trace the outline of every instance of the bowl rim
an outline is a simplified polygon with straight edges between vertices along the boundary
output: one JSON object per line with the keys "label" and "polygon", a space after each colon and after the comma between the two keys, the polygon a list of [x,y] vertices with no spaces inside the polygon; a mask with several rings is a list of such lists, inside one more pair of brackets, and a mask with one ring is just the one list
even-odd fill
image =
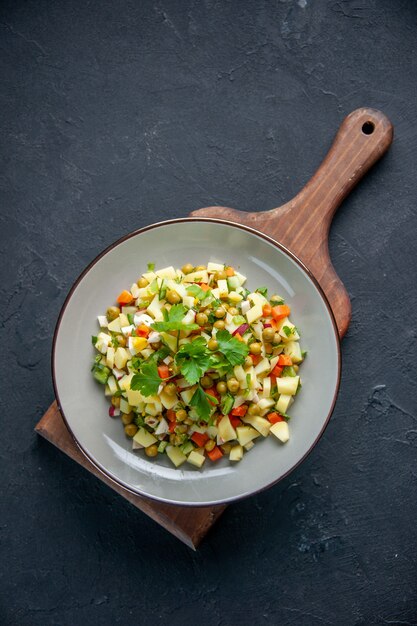
{"label": "bowl rim", "polygon": [[[281,243],[252,227],[225,219],[205,217],[183,217],[156,222],[135,230],[121,237],[109,245],[92,260],[77,277],[70,289],[61,308],[54,330],[51,354],[51,367],[53,387],[58,408],[68,431],[77,447],[83,455],[101,475],[102,480],[109,482],[117,489],[122,488],[132,495],[146,498],[161,504],[185,507],[198,507],[221,506],[253,496],[270,488],[282,480],[291,473],[308,457],[323,435],[328,425],[334,410],[340,387],[342,363],[341,342],[334,314],[327,298],[318,281],[309,269],[294,253]],[[243,230],[260,237],[278,248],[289,257],[307,274],[321,297],[328,311],[336,340],[337,362],[337,380],[332,400],[328,414],[319,433],[311,445],[301,458],[296,461],[289,469],[277,478],[258,489],[236,496],[204,502],[186,502],[157,497],[135,488],[119,479],[112,474],[88,453],[73,432],[61,404],[56,378],[55,363],[56,344],[63,316],[74,292],[82,280],[97,263],[109,252],[129,239],[150,230],[165,226],[186,222],[209,222],[229,226]]]}

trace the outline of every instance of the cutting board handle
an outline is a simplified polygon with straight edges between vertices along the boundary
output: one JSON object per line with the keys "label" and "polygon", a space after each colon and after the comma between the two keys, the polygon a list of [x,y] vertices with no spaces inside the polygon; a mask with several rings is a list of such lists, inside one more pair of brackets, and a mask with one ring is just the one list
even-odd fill
{"label": "cutting board handle", "polygon": [[268,211],[248,213],[225,207],[209,207],[193,212],[192,216],[201,216],[224,219],[253,227],[280,242],[299,257],[311,271],[320,284],[329,301],[336,319],[340,336],[343,337],[347,330],[351,316],[351,306],[347,292],[332,266],[328,249],[328,235],[333,215],[343,200],[375,162],[387,151],[393,140],[393,127],[390,121],[382,112],[368,108],[362,108],[354,111],[345,118],[327,155],[315,174],[295,198],[280,207]]}

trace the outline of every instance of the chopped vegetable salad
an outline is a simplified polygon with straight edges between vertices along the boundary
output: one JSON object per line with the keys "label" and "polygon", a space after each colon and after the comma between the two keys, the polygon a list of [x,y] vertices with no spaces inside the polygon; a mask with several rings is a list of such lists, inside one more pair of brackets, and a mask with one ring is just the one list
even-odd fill
{"label": "chopped vegetable salad", "polygon": [[231,461],[240,461],[257,439],[273,435],[283,444],[289,440],[288,410],[301,386],[299,367],[305,355],[300,346],[298,329],[290,320],[290,308],[279,295],[268,296],[267,288],[260,287],[251,292],[246,287],[246,277],[228,265],[211,262],[195,267],[188,263],[180,269],[169,267],[157,270],[149,263],[148,269],[130,289],[121,292],[117,299],[117,305],[108,307],[106,315],[98,315],[100,332],[91,339],[97,353],[92,369],[93,377],[104,386],[105,393],[110,399],[109,416],[120,417],[127,437],[132,438],[133,449],[143,449],[148,458],[166,454],[176,468],[186,462],[200,469],[206,461],[215,462],[225,456]]}

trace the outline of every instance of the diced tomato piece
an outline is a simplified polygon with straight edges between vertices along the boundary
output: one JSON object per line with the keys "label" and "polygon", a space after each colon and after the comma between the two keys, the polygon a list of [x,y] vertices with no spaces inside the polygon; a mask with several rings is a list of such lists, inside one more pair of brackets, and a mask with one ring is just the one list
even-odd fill
{"label": "diced tomato piece", "polygon": [[213,450],[207,452],[208,457],[209,455],[210,460],[214,462],[215,461],[219,460],[223,455],[219,447],[215,446],[213,449]]}
{"label": "diced tomato piece", "polygon": [[205,433],[200,433],[196,432],[191,436],[191,440],[199,447],[204,447],[205,443],[209,440],[209,436]]}
{"label": "diced tomato piece", "polygon": [[276,379],[277,377],[271,372],[269,375],[269,376],[271,380],[271,387],[277,386],[276,385]]}
{"label": "diced tomato piece", "polygon": [[158,366],[158,374],[161,379],[166,379],[170,377],[170,374],[168,365],[164,364],[162,364]]}
{"label": "diced tomato piece", "polygon": [[[205,393],[209,395],[210,396],[214,397],[215,401],[212,402],[209,398],[209,402],[213,405],[217,405],[219,397],[219,395],[217,391],[213,386],[212,388],[206,389],[205,388]],[[217,399],[217,403],[216,401]]]}
{"label": "diced tomato piece", "polygon": [[170,422],[175,422],[176,420],[176,414],[174,410],[172,409],[168,409],[166,415],[167,417]]}
{"label": "diced tomato piece", "polygon": [[271,372],[271,374],[277,378],[281,376],[284,369],[277,364],[273,369]]}
{"label": "diced tomato piece", "polygon": [[241,425],[242,424],[241,420],[236,416],[231,415],[233,414],[229,414],[229,419],[232,426],[234,428]]}
{"label": "diced tomato piece", "polygon": [[263,307],[263,317],[270,317],[272,313],[272,309],[271,305],[267,304],[266,303]]}
{"label": "diced tomato piece", "polygon": [[275,320],[279,320],[284,319],[284,318],[289,316],[291,311],[289,306],[284,304],[285,305],[278,305],[272,308],[272,315]]}
{"label": "diced tomato piece", "polygon": [[135,333],[137,336],[146,337],[148,336],[150,332],[150,328],[145,325],[141,325],[137,327]]}
{"label": "diced tomato piece", "polygon": [[231,415],[234,416],[240,417],[245,416],[246,413],[248,408],[247,405],[243,404],[242,405],[233,409],[232,408]]}
{"label": "diced tomato piece", "polygon": [[262,356],[261,355],[257,355],[251,354],[249,355],[252,360],[252,361],[255,366],[259,363],[262,358]]}
{"label": "diced tomato piece", "polygon": [[268,419],[271,424],[276,424],[274,423],[285,421],[283,417],[276,412],[272,412],[267,415],[267,417]]}
{"label": "diced tomato piece", "polygon": [[291,357],[287,355],[281,354],[280,356],[279,354],[279,359],[277,365],[281,367],[290,366],[292,366],[292,361]]}
{"label": "diced tomato piece", "polygon": [[171,421],[168,426],[170,434],[171,433],[173,433],[177,425],[176,421]]}
{"label": "diced tomato piece", "polygon": [[131,291],[123,290],[119,295],[117,299],[118,303],[123,305],[131,303],[134,298],[130,292]]}

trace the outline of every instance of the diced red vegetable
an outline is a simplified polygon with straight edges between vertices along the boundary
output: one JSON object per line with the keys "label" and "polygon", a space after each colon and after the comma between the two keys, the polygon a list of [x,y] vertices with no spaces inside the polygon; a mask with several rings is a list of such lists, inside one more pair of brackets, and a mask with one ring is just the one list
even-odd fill
{"label": "diced red vegetable", "polygon": [[225,271],[226,271],[226,275],[227,277],[231,277],[235,275],[235,271],[233,267],[227,267]]}
{"label": "diced red vegetable", "polygon": [[212,451],[207,451],[207,454],[211,461],[214,461],[212,462],[219,460],[223,455],[219,447],[215,446]]}
{"label": "diced red vegetable", "polygon": [[229,419],[232,426],[234,428],[241,425],[242,424],[241,420],[236,416],[231,415],[233,414],[229,414]]}
{"label": "diced red vegetable", "polygon": [[251,354],[249,355],[252,360],[252,361],[255,366],[261,361],[262,357],[261,355],[257,355]]}
{"label": "diced red vegetable", "polygon": [[277,365],[281,367],[290,366],[292,366],[292,361],[291,357],[287,355],[281,354],[280,356],[279,354],[279,359]]}
{"label": "diced red vegetable", "polygon": [[283,371],[283,367],[281,367],[277,364],[273,369],[271,372],[271,374],[277,378],[281,376]]}
{"label": "diced red vegetable", "polygon": [[205,433],[200,433],[196,432],[191,436],[191,440],[199,447],[202,448],[209,439],[209,436]]}
{"label": "diced red vegetable", "polygon": [[[217,391],[213,386],[212,388],[206,389],[205,388],[205,393],[213,397],[218,401],[219,395]],[[212,402],[209,398],[209,402],[213,405],[215,405],[218,403],[214,402]]]}
{"label": "diced red vegetable", "polygon": [[268,419],[271,424],[276,424],[274,423],[285,421],[284,419],[279,413],[275,412],[272,412],[267,415],[267,417]]}
{"label": "diced red vegetable", "polygon": [[169,421],[171,422],[175,422],[176,420],[176,412],[172,409],[168,409],[166,413],[166,415]]}
{"label": "diced red vegetable", "polygon": [[232,334],[233,336],[240,335],[240,338],[242,338],[242,336],[249,328],[249,324],[245,323],[244,323],[235,330]]}
{"label": "diced red vegetable", "polygon": [[166,379],[170,377],[170,374],[168,365],[164,364],[162,364],[158,366],[158,374],[161,379]]}
{"label": "diced red vegetable", "polygon": [[130,291],[124,290],[119,295],[117,299],[118,303],[123,305],[131,303],[134,299]]}
{"label": "diced red vegetable", "polygon": [[135,333],[138,336],[142,337],[146,337],[148,336],[150,332],[150,328],[144,324],[137,327]]}
{"label": "diced red vegetable", "polygon": [[176,421],[173,421],[169,423],[168,428],[170,433],[173,433],[177,425]]}
{"label": "diced red vegetable", "polygon": [[246,415],[247,409],[248,409],[247,405],[243,404],[240,406],[232,409],[231,414],[233,416],[241,417]]}
{"label": "diced red vegetable", "polygon": [[291,311],[289,306],[284,304],[285,305],[278,305],[272,308],[272,315],[275,320],[279,320],[284,319],[284,318],[289,316]]}

